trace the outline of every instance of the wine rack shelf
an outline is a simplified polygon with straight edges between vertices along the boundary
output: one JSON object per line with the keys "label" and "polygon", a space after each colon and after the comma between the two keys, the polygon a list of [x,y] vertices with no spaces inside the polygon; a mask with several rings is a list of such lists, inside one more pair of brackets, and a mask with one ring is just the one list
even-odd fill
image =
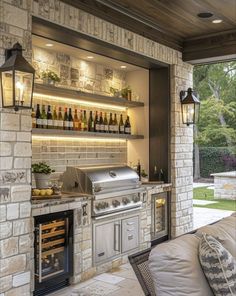
{"label": "wine rack shelf", "polygon": [[103,133],[94,132],[78,131],[65,130],[53,129],[43,129],[33,128],[32,131],[32,135],[43,136],[49,136],[54,137],[52,136],[61,137],[69,137],[67,138],[74,137],[79,137],[77,138],[85,137],[110,139],[125,139],[129,140],[136,139],[144,139],[144,135],[133,135],[123,134]]}
{"label": "wine rack shelf", "polygon": [[34,86],[34,93],[46,95],[51,96],[55,96],[73,99],[82,100],[89,102],[100,103],[130,108],[137,107],[143,107],[144,103],[143,102],[133,101],[128,101],[127,99],[118,97],[113,97],[84,92],[75,90],[58,87],[52,85],[38,84],[36,83]]}

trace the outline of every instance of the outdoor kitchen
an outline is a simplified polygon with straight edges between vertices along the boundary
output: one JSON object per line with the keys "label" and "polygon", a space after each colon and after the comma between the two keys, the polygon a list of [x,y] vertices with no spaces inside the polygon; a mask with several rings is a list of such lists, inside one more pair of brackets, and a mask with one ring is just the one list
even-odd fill
{"label": "outdoor kitchen", "polygon": [[[43,295],[69,285],[80,282],[128,262],[129,255],[150,247],[160,241],[168,239],[170,232],[169,206],[171,185],[168,181],[168,173],[166,164],[162,167],[158,160],[150,160],[147,152],[149,145],[149,72],[144,68],[111,59],[86,51],[80,50],[37,36],[33,36],[33,64],[36,70],[35,79],[35,88],[33,96],[32,131],[32,166],[33,170],[32,207],[35,235],[34,256],[34,295]],[[129,132],[122,120],[130,119]],[[48,170],[45,179],[41,179],[41,170]],[[110,120],[106,122],[106,114],[110,114]],[[128,96],[123,90],[128,87]],[[68,110],[71,117],[65,117]]]}

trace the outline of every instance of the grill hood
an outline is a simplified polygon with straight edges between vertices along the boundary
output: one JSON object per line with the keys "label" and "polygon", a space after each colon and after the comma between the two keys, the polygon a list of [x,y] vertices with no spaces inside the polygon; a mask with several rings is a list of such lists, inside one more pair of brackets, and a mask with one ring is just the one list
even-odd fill
{"label": "grill hood", "polygon": [[100,195],[120,191],[140,188],[140,184],[139,177],[135,171],[128,166],[124,166],[86,167],[73,167],[71,166],[66,168],[66,170],[62,177],[63,185],[63,190],[69,192],[83,193],[93,195]]}

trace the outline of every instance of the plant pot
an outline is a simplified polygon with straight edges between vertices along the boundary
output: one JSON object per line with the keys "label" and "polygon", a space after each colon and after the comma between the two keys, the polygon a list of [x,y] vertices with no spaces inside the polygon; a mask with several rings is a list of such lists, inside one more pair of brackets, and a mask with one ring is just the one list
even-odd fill
{"label": "plant pot", "polygon": [[50,176],[50,174],[36,173],[34,173],[35,183],[36,181],[36,187],[37,189],[41,189],[48,188],[49,184]]}

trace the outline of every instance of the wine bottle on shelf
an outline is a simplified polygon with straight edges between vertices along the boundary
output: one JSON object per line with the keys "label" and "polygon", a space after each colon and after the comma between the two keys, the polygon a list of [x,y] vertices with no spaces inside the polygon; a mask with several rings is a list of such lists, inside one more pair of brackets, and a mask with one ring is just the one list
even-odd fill
{"label": "wine bottle on shelf", "polygon": [[41,128],[46,129],[47,127],[47,115],[45,109],[45,105],[42,105],[41,120]]}
{"label": "wine bottle on shelf", "polygon": [[63,125],[64,129],[64,130],[68,130],[69,128],[69,120],[68,115],[67,108],[65,108],[64,117],[64,121],[63,119],[64,123]]}
{"label": "wine bottle on shelf", "polygon": [[107,113],[105,111],[104,120],[104,132],[108,133],[109,131],[109,129],[107,117]]}
{"label": "wine bottle on shelf", "polygon": [[73,130],[73,121],[72,110],[73,109],[69,108],[68,123],[69,121],[68,125],[68,129],[70,130]]}
{"label": "wine bottle on shelf", "polygon": [[124,126],[123,117],[121,113],[120,117],[119,126],[119,132],[120,134],[124,134]]}
{"label": "wine bottle on shelf", "polygon": [[88,124],[87,119],[86,110],[84,110],[83,121],[83,130],[86,131],[88,130]]}
{"label": "wine bottle on shelf", "polygon": [[158,180],[159,178],[158,169],[157,171],[157,167],[155,164],[154,169],[154,180]]}
{"label": "wine bottle on shelf", "polygon": [[125,126],[124,131],[125,129],[125,134],[131,134],[131,128],[129,116],[128,115],[125,123]]}
{"label": "wine bottle on shelf", "polygon": [[54,129],[58,129],[59,128],[58,123],[58,117],[57,113],[56,106],[55,107],[54,105],[52,118],[53,122],[53,127]]}
{"label": "wine bottle on shelf", "polygon": [[83,114],[83,110],[80,111],[80,115],[81,129],[79,130],[84,131],[84,127]]}
{"label": "wine bottle on shelf", "polygon": [[62,109],[63,108],[59,107],[58,116],[58,129],[63,129],[64,127],[64,122],[62,114]]}
{"label": "wine bottle on shelf", "polygon": [[77,113],[77,109],[75,109],[74,113],[73,128],[74,130],[78,131],[79,129],[79,118]]}
{"label": "wine bottle on shelf", "polygon": [[113,126],[114,131],[112,132],[117,133],[119,132],[119,127],[117,119],[117,115],[115,113],[114,117],[114,121]]}
{"label": "wine bottle on shelf", "polygon": [[48,129],[52,129],[53,127],[53,122],[51,110],[51,106],[49,105],[48,104],[47,115],[47,127]]}
{"label": "wine bottle on shelf", "polygon": [[159,181],[160,181],[164,182],[165,180],[165,178],[164,173],[162,167],[159,172]]}
{"label": "wine bottle on shelf", "polygon": [[95,132],[100,132],[100,126],[99,122],[98,113],[96,110],[94,122],[95,128]]}
{"label": "wine bottle on shelf", "polygon": [[36,113],[34,108],[33,106],[31,115],[32,119],[32,128],[36,128]]}
{"label": "wine bottle on shelf", "polygon": [[90,111],[90,114],[88,122],[88,131],[90,132],[94,132],[94,124],[93,113],[94,112]]}
{"label": "wine bottle on shelf", "polygon": [[105,130],[103,116],[102,112],[100,112],[100,117],[99,122],[100,128],[100,132],[105,132]]}
{"label": "wine bottle on shelf", "polygon": [[138,160],[137,169],[137,173],[139,177],[140,182],[141,180],[141,167],[140,160]]}
{"label": "wine bottle on shelf", "polygon": [[42,127],[42,123],[40,110],[40,106],[41,105],[37,104],[36,115],[36,128],[41,128]]}
{"label": "wine bottle on shelf", "polygon": [[114,131],[113,124],[112,113],[110,113],[109,126],[109,133],[113,133]]}

